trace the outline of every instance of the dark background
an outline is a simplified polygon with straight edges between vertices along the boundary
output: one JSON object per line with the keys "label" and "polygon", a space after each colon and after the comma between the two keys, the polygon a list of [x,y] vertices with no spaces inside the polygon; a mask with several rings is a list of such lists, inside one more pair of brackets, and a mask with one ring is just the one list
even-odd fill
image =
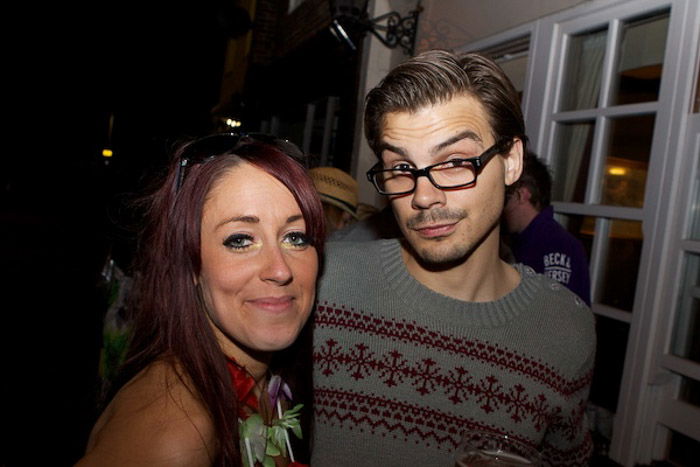
{"label": "dark background", "polygon": [[[130,257],[135,232],[127,213],[128,202],[164,164],[168,147],[180,136],[206,133],[212,128],[211,110],[218,102],[226,34],[217,18],[219,2],[201,1],[182,6],[175,2],[121,2],[75,7],[30,4],[22,11],[9,11],[5,19],[15,31],[5,44],[10,50],[5,70],[7,95],[5,144],[0,161],[0,241],[2,308],[0,328],[2,364],[0,414],[4,435],[0,445],[0,466],[71,465],[80,457],[95,418],[98,393],[98,364],[105,299],[100,283],[100,271],[109,254],[126,265]],[[114,114],[113,141],[114,156],[108,166],[100,153],[106,144],[110,114]]]}

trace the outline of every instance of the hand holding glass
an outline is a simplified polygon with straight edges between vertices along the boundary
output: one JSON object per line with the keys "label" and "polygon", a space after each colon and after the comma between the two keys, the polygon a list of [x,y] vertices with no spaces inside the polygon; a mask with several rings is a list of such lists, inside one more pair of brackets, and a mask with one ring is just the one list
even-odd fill
{"label": "hand holding glass", "polygon": [[462,440],[455,453],[455,467],[480,467],[495,466],[506,467],[541,466],[541,455],[536,449],[517,440],[507,435],[482,431],[468,431],[463,436]]}

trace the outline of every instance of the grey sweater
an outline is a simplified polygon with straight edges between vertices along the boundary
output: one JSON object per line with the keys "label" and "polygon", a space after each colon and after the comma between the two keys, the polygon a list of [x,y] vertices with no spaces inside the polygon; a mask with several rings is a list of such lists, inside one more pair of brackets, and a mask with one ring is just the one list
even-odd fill
{"label": "grey sweater", "polygon": [[520,265],[521,282],[514,290],[496,301],[485,303],[464,302],[436,293],[416,281],[408,272],[401,257],[398,240],[382,240],[371,242],[329,242],[318,291],[314,335],[315,419],[312,466],[454,466],[453,453],[464,430],[479,429],[504,433],[541,449],[548,465],[585,465],[592,448],[584,411],[590,385],[595,348],[595,334],[592,313],[579,298],[561,285]]}

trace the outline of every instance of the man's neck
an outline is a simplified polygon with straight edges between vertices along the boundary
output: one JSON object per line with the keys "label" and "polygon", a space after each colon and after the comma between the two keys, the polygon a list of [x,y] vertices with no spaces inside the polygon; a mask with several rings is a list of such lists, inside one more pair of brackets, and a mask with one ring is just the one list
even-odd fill
{"label": "man's neck", "polygon": [[423,285],[436,292],[460,300],[470,302],[484,302],[495,301],[510,292],[519,284],[520,278],[519,273],[511,266],[501,260],[498,253],[499,243],[499,230],[495,228],[491,235],[466,257],[461,261],[442,267],[431,267],[422,262],[411,248],[406,243],[402,243],[402,257],[410,274]]}

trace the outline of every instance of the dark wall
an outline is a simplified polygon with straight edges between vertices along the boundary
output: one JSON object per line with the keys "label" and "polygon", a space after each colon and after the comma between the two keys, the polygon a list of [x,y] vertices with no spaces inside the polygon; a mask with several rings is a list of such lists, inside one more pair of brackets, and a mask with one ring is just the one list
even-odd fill
{"label": "dark wall", "polygon": [[[7,64],[10,125],[6,127],[6,147],[0,154],[0,241],[2,308],[0,330],[2,365],[0,409],[4,435],[0,450],[0,466],[72,465],[83,452],[86,438],[97,414],[97,371],[105,298],[100,288],[100,271],[110,249],[125,263],[129,260],[134,234],[123,225],[129,218],[123,201],[143,189],[143,183],[166,161],[166,147],[177,137],[208,132],[212,125],[210,110],[217,104],[225,43],[217,18],[218,2],[206,1],[179,6],[177,2],[121,2],[69,9],[62,5],[51,8],[33,4],[5,16],[17,32],[6,44],[11,50]],[[107,141],[107,126],[110,114],[114,114],[113,159],[107,166],[99,153]]]}

